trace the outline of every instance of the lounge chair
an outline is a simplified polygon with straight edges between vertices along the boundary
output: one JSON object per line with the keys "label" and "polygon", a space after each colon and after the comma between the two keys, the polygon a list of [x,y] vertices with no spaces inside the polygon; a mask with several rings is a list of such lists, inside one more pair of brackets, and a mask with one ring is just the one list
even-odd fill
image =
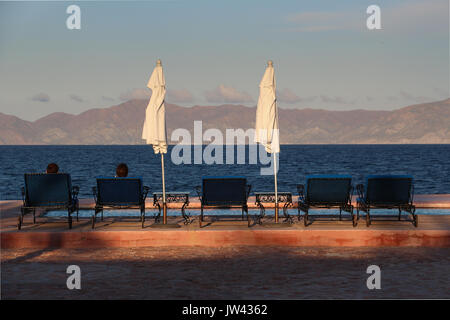
{"label": "lounge chair", "polygon": [[197,186],[196,188],[201,204],[201,213],[199,219],[199,225],[201,228],[204,216],[204,209],[206,208],[227,209],[235,207],[242,209],[242,220],[244,220],[244,211],[247,216],[248,226],[250,226],[250,218],[248,214],[248,209],[247,202],[252,185],[248,185],[245,177],[235,176],[225,176],[215,177],[211,176],[202,178],[202,186]]}
{"label": "lounge chair", "polygon": [[416,228],[418,225],[418,217],[415,213],[415,207],[413,203],[414,188],[413,183],[413,177],[409,175],[369,175],[366,179],[366,189],[364,189],[364,185],[361,184],[357,185],[358,198],[357,201],[357,207],[358,217],[360,211],[366,212],[366,225],[370,226],[371,222],[370,209],[398,209],[398,219],[400,222],[402,210],[407,212],[412,215],[412,223]]}
{"label": "lounge chair", "polygon": [[71,214],[76,211],[78,220],[78,213],[79,209],[78,198],[79,187],[71,185],[71,178],[69,174],[65,173],[56,173],[52,174],[40,173],[26,173],[24,175],[25,187],[22,188],[22,195],[23,203],[18,221],[18,229],[21,229],[23,222],[24,215],[31,212],[33,213],[33,223],[36,224],[36,209],[63,209],[68,211],[68,220],[69,228],[72,228],[72,219]]}
{"label": "lounge chair", "polygon": [[145,200],[149,191],[149,187],[143,185],[141,178],[129,177],[124,178],[108,177],[97,177],[97,186],[93,187],[93,191],[95,202],[95,206],[94,213],[92,217],[92,229],[95,228],[96,217],[98,213],[101,213],[101,220],[103,220],[103,211],[105,208],[112,209],[140,209],[140,220],[142,224],[142,228],[144,227],[145,217]]}
{"label": "lounge chair", "polygon": [[309,209],[314,208],[339,208],[339,220],[342,220],[342,211],[350,213],[352,217],[352,221],[354,228],[357,224],[357,217],[353,212],[353,207],[351,203],[352,189],[351,176],[345,175],[310,175],[306,177],[306,185],[297,185],[299,195],[298,204],[298,218],[300,221],[300,215],[303,210],[304,225],[308,226]]}

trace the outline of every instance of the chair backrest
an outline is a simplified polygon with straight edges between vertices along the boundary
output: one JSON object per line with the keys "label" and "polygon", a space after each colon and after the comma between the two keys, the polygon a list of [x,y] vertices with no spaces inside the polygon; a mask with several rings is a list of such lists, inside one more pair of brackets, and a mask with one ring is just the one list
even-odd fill
{"label": "chair backrest", "polygon": [[33,207],[58,206],[67,206],[72,203],[71,188],[71,178],[69,174],[65,173],[54,173],[50,174],[42,173],[24,173],[25,187],[25,206]]}
{"label": "chair backrest", "polygon": [[351,196],[351,183],[352,179],[351,176],[345,175],[310,175],[306,177],[306,194],[305,199],[307,203],[319,205],[343,205],[348,203]]}
{"label": "chair backrest", "polygon": [[413,177],[409,175],[369,175],[366,179],[366,186],[365,201],[370,204],[389,205],[396,205],[409,204],[412,194]]}
{"label": "chair backrest", "polygon": [[248,190],[246,177],[236,176],[222,176],[214,177],[211,176],[202,178],[202,205],[221,206],[238,206],[247,204]]}
{"label": "chair backrest", "polygon": [[97,177],[97,204],[102,205],[114,205],[118,206],[123,205],[140,205],[142,202],[142,187],[143,189],[142,179],[138,177],[101,177]]}

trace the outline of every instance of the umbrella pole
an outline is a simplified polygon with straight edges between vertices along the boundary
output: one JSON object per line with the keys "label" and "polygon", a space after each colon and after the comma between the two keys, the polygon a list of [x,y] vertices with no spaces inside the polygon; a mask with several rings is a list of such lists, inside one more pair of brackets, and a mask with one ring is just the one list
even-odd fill
{"label": "umbrella pole", "polygon": [[276,153],[274,153],[274,174],[275,192],[275,223],[278,223],[279,214],[278,205],[278,201],[277,184],[277,166]]}
{"label": "umbrella pole", "polygon": [[162,176],[163,195],[163,224],[167,224],[167,210],[166,199],[165,187],[165,183],[164,164],[164,155],[165,154],[161,153],[161,158]]}

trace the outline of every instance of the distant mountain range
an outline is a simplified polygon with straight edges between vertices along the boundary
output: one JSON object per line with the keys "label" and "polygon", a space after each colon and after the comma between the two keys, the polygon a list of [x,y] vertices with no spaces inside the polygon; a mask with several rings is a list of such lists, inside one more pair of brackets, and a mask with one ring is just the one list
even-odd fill
{"label": "distant mountain range", "polygon": [[[414,105],[391,111],[370,111],[366,110],[336,111],[313,109],[279,109],[279,118],[281,143],[289,144],[417,144],[450,143],[450,98],[443,101]],[[131,100],[119,105],[100,109],[92,109],[77,115],[57,112],[32,122],[23,120],[17,117],[0,113],[0,144],[15,145],[33,144],[142,144],[141,136],[147,100]],[[211,128],[220,129],[224,135],[227,128],[239,128],[246,129],[254,127],[256,108],[235,105],[180,107],[172,104],[166,104],[166,115],[169,139],[172,131],[177,128],[187,128],[192,135],[194,120],[203,120],[203,130]]]}

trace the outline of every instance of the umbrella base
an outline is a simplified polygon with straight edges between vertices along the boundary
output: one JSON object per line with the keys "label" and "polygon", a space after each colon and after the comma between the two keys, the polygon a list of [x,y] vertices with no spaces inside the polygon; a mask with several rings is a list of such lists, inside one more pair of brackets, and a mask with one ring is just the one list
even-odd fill
{"label": "umbrella base", "polygon": [[175,223],[169,223],[165,224],[159,223],[155,223],[149,226],[152,228],[165,229],[169,229],[180,228],[181,226]]}

